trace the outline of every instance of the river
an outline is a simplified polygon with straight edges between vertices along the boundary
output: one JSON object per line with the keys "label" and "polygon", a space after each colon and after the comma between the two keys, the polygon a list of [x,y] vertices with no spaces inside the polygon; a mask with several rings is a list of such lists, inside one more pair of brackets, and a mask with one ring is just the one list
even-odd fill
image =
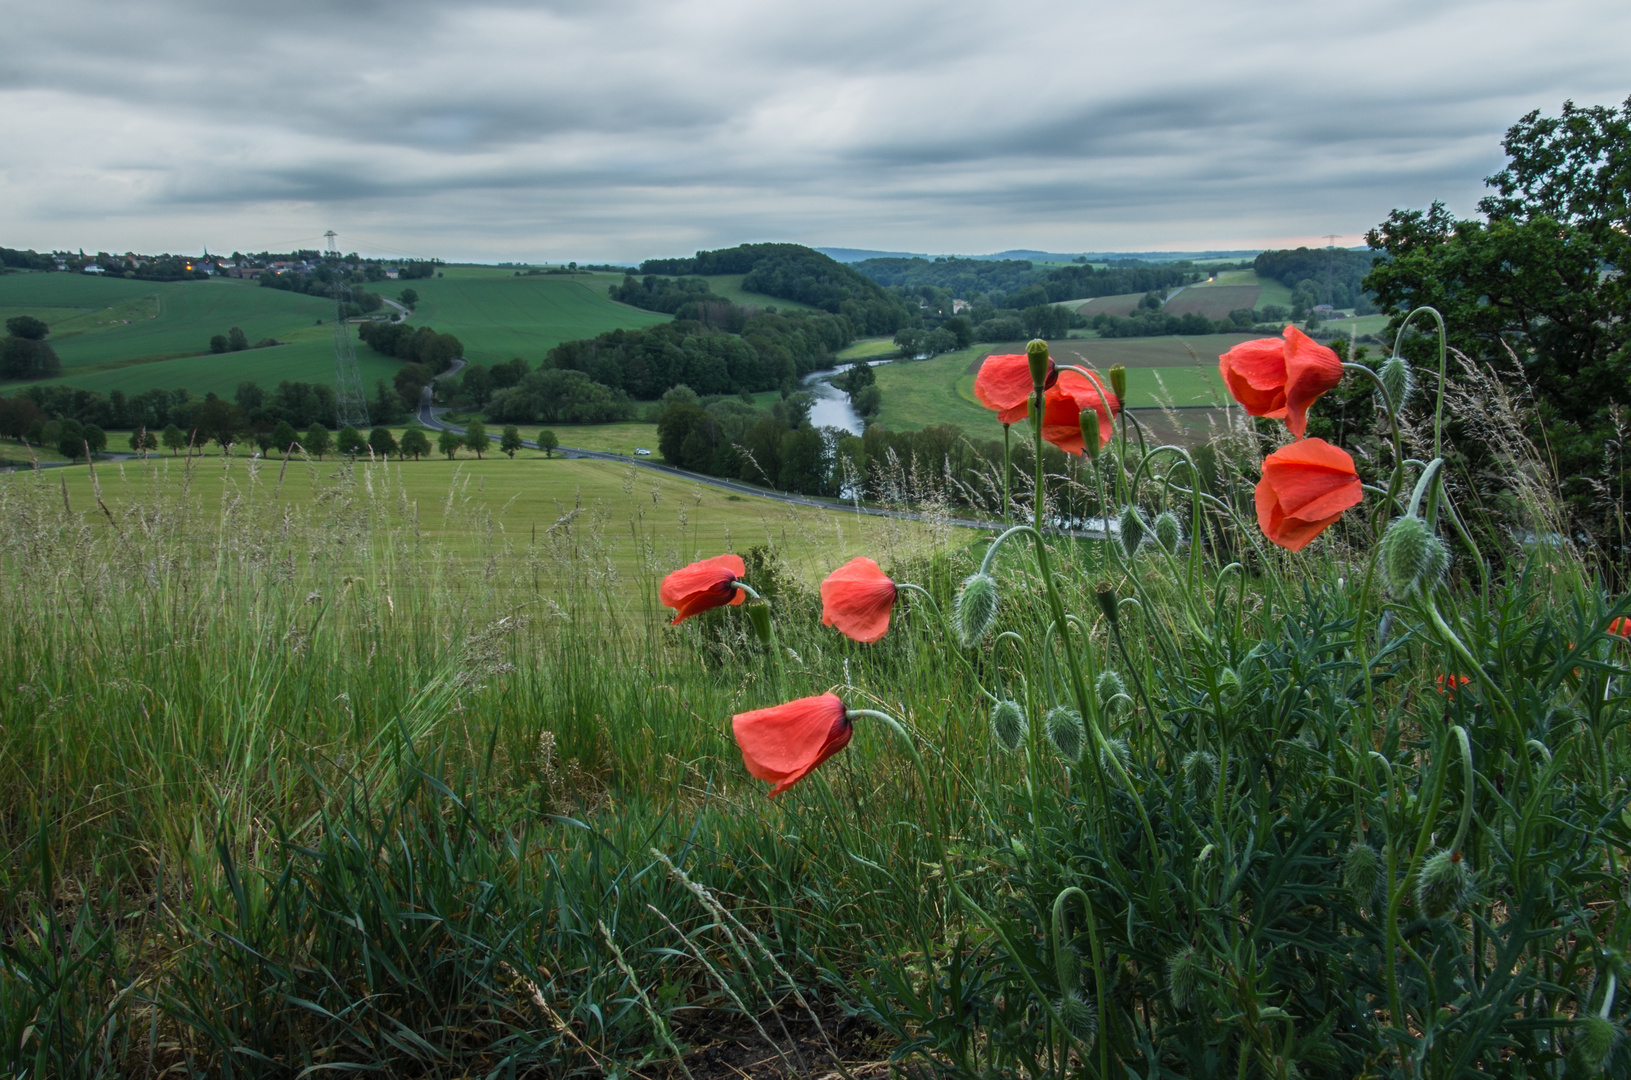
{"label": "river", "polygon": [[[834,427],[858,436],[864,433],[864,421],[850,403],[847,395],[831,385],[830,380],[854,367],[854,363],[845,363],[832,368],[812,372],[801,378],[801,388],[811,393],[815,399],[809,414],[809,422],[814,428]],[[874,368],[891,362],[892,358],[867,358],[865,362]]]}

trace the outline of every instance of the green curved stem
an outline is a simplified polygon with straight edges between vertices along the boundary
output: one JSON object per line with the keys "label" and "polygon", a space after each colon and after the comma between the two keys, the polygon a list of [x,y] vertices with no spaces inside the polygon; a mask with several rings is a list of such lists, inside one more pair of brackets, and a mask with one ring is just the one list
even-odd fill
{"label": "green curved stem", "polygon": [[1104,981],[1104,963],[1091,900],[1083,890],[1075,886],[1070,886],[1061,891],[1056,898],[1053,907],[1052,927],[1054,942],[1056,973],[1062,992],[1068,992],[1076,987],[1066,987],[1065,966],[1062,961],[1065,947],[1066,908],[1068,899],[1080,898],[1094,962],[1095,1007],[1099,1012],[1099,1031],[1097,1040],[1100,1062],[1100,1077],[1109,1078],[1108,1041],[1106,1035],[1106,989]]}

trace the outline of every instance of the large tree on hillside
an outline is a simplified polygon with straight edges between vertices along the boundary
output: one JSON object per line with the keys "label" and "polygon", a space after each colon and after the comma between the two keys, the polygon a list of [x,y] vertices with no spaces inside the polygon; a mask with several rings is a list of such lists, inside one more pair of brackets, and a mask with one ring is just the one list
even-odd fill
{"label": "large tree on hillside", "polygon": [[[1438,202],[1426,210],[1396,210],[1366,237],[1371,247],[1387,253],[1364,281],[1393,319],[1390,333],[1410,309],[1429,304],[1445,315],[1451,344],[1476,359],[1510,370],[1513,355],[1534,392],[1540,425],[1531,435],[1550,454],[1573,517],[1623,561],[1630,551],[1618,503],[1631,480],[1631,465],[1620,432],[1631,418],[1631,118],[1631,98],[1618,108],[1564,106],[1558,118],[1528,113],[1506,133],[1507,167],[1485,181],[1496,192],[1479,202],[1484,219],[1457,220]],[[1432,342],[1419,337],[1409,345],[1425,382]],[[1477,432],[1461,432],[1460,444],[1477,456]]]}

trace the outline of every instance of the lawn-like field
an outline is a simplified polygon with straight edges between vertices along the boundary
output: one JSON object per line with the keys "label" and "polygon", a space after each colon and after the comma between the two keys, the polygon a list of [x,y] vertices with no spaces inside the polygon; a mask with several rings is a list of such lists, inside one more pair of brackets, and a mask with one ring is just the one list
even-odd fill
{"label": "lawn-like field", "polygon": [[746,275],[709,275],[705,277],[709,283],[711,292],[718,296],[731,301],[741,306],[774,307],[780,310],[799,310],[816,311],[821,309],[795,301],[768,296],[763,294],[745,291],[741,287],[741,282]]}
{"label": "lawn-like field", "polygon": [[536,367],[550,348],[565,341],[588,337],[619,328],[642,328],[668,321],[669,317],[609,301],[604,293],[608,283],[621,279],[611,274],[516,276],[512,270],[487,267],[456,267],[443,271],[447,276],[407,282],[420,297],[412,321],[457,336],[464,345],[466,358],[475,363],[501,362],[519,356]]}
{"label": "lawn-like field", "polygon": [[900,351],[891,338],[879,337],[859,340],[838,353],[835,358],[841,361],[851,361],[882,356],[892,356]]}
{"label": "lawn-like field", "polygon": [[1087,319],[1099,314],[1110,314],[1124,317],[1136,310],[1145,293],[1128,293],[1101,297],[1084,300],[1063,301],[1062,303]]}

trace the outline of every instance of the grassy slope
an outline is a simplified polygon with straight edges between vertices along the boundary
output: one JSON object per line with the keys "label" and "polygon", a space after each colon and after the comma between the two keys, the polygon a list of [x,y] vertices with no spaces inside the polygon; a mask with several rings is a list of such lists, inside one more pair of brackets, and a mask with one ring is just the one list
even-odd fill
{"label": "grassy slope", "polygon": [[[755,496],[742,496],[617,463],[545,458],[541,452],[526,449],[510,460],[495,449],[482,460],[462,452],[455,462],[438,456],[420,461],[368,467],[377,491],[395,502],[397,493],[418,507],[421,533],[465,555],[494,535],[473,522],[473,514],[491,514],[498,541],[524,546],[536,529],[541,534],[576,506],[584,507],[594,528],[602,531],[618,581],[632,586],[641,574],[641,546],[631,538],[636,533],[666,561],[685,561],[772,542],[807,584],[814,585],[833,568],[856,554],[911,548],[928,530],[913,523],[798,507]],[[242,455],[227,460],[214,453],[192,461],[190,482],[193,492],[206,500],[309,501],[343,466],[331,456],[322,462],[291,461],[285,473],[277,459],[254,463]],[[177,492],[188,469],[187,459],[163,456],[144,464],[133,461],[96,467],[102,497],[116,517],[159,494]],[[0,474],[0,484],[65,484],[75,507],[96,511],[88,469],[82,467]]]}
{"label": "grassy slope", "polygon": [[835,355],[838,360],[844,361],[892,355],[898,352],[898,348],[890,337],[861,339]]}
{"label": "grassy slope", "polygon": [[772,297],[762,294],[744,291],[740,286],[745,275],[711,275],[706,277],[713,293],[742,306],[775,307],[779,310],[799,310],[816,311],[820,309],[796,301]]}
{"label": "grassy slope", "polygon": [[640,328],[668,321],[668,316],[614,303],[605,298],[605,285],[617,275],[517,277],[508,269],[481,267],[455,267],[443,272],[449,276],[409,282],[420,296],[413,321],[457,336],[465,346],[465,356],[473,362],[489,363],[519,356],[535,366],[549,349],[562,342],[592,336],[621,327]]}
{"label": "grassy slope", "polygon": [[1226,318],[1232,310],[1258,307],[1261,289],[1254,285],[1203,285],[1189,286],[1163,306],[1163,310],[1171,315],[1198,314],[1214,320]]}

